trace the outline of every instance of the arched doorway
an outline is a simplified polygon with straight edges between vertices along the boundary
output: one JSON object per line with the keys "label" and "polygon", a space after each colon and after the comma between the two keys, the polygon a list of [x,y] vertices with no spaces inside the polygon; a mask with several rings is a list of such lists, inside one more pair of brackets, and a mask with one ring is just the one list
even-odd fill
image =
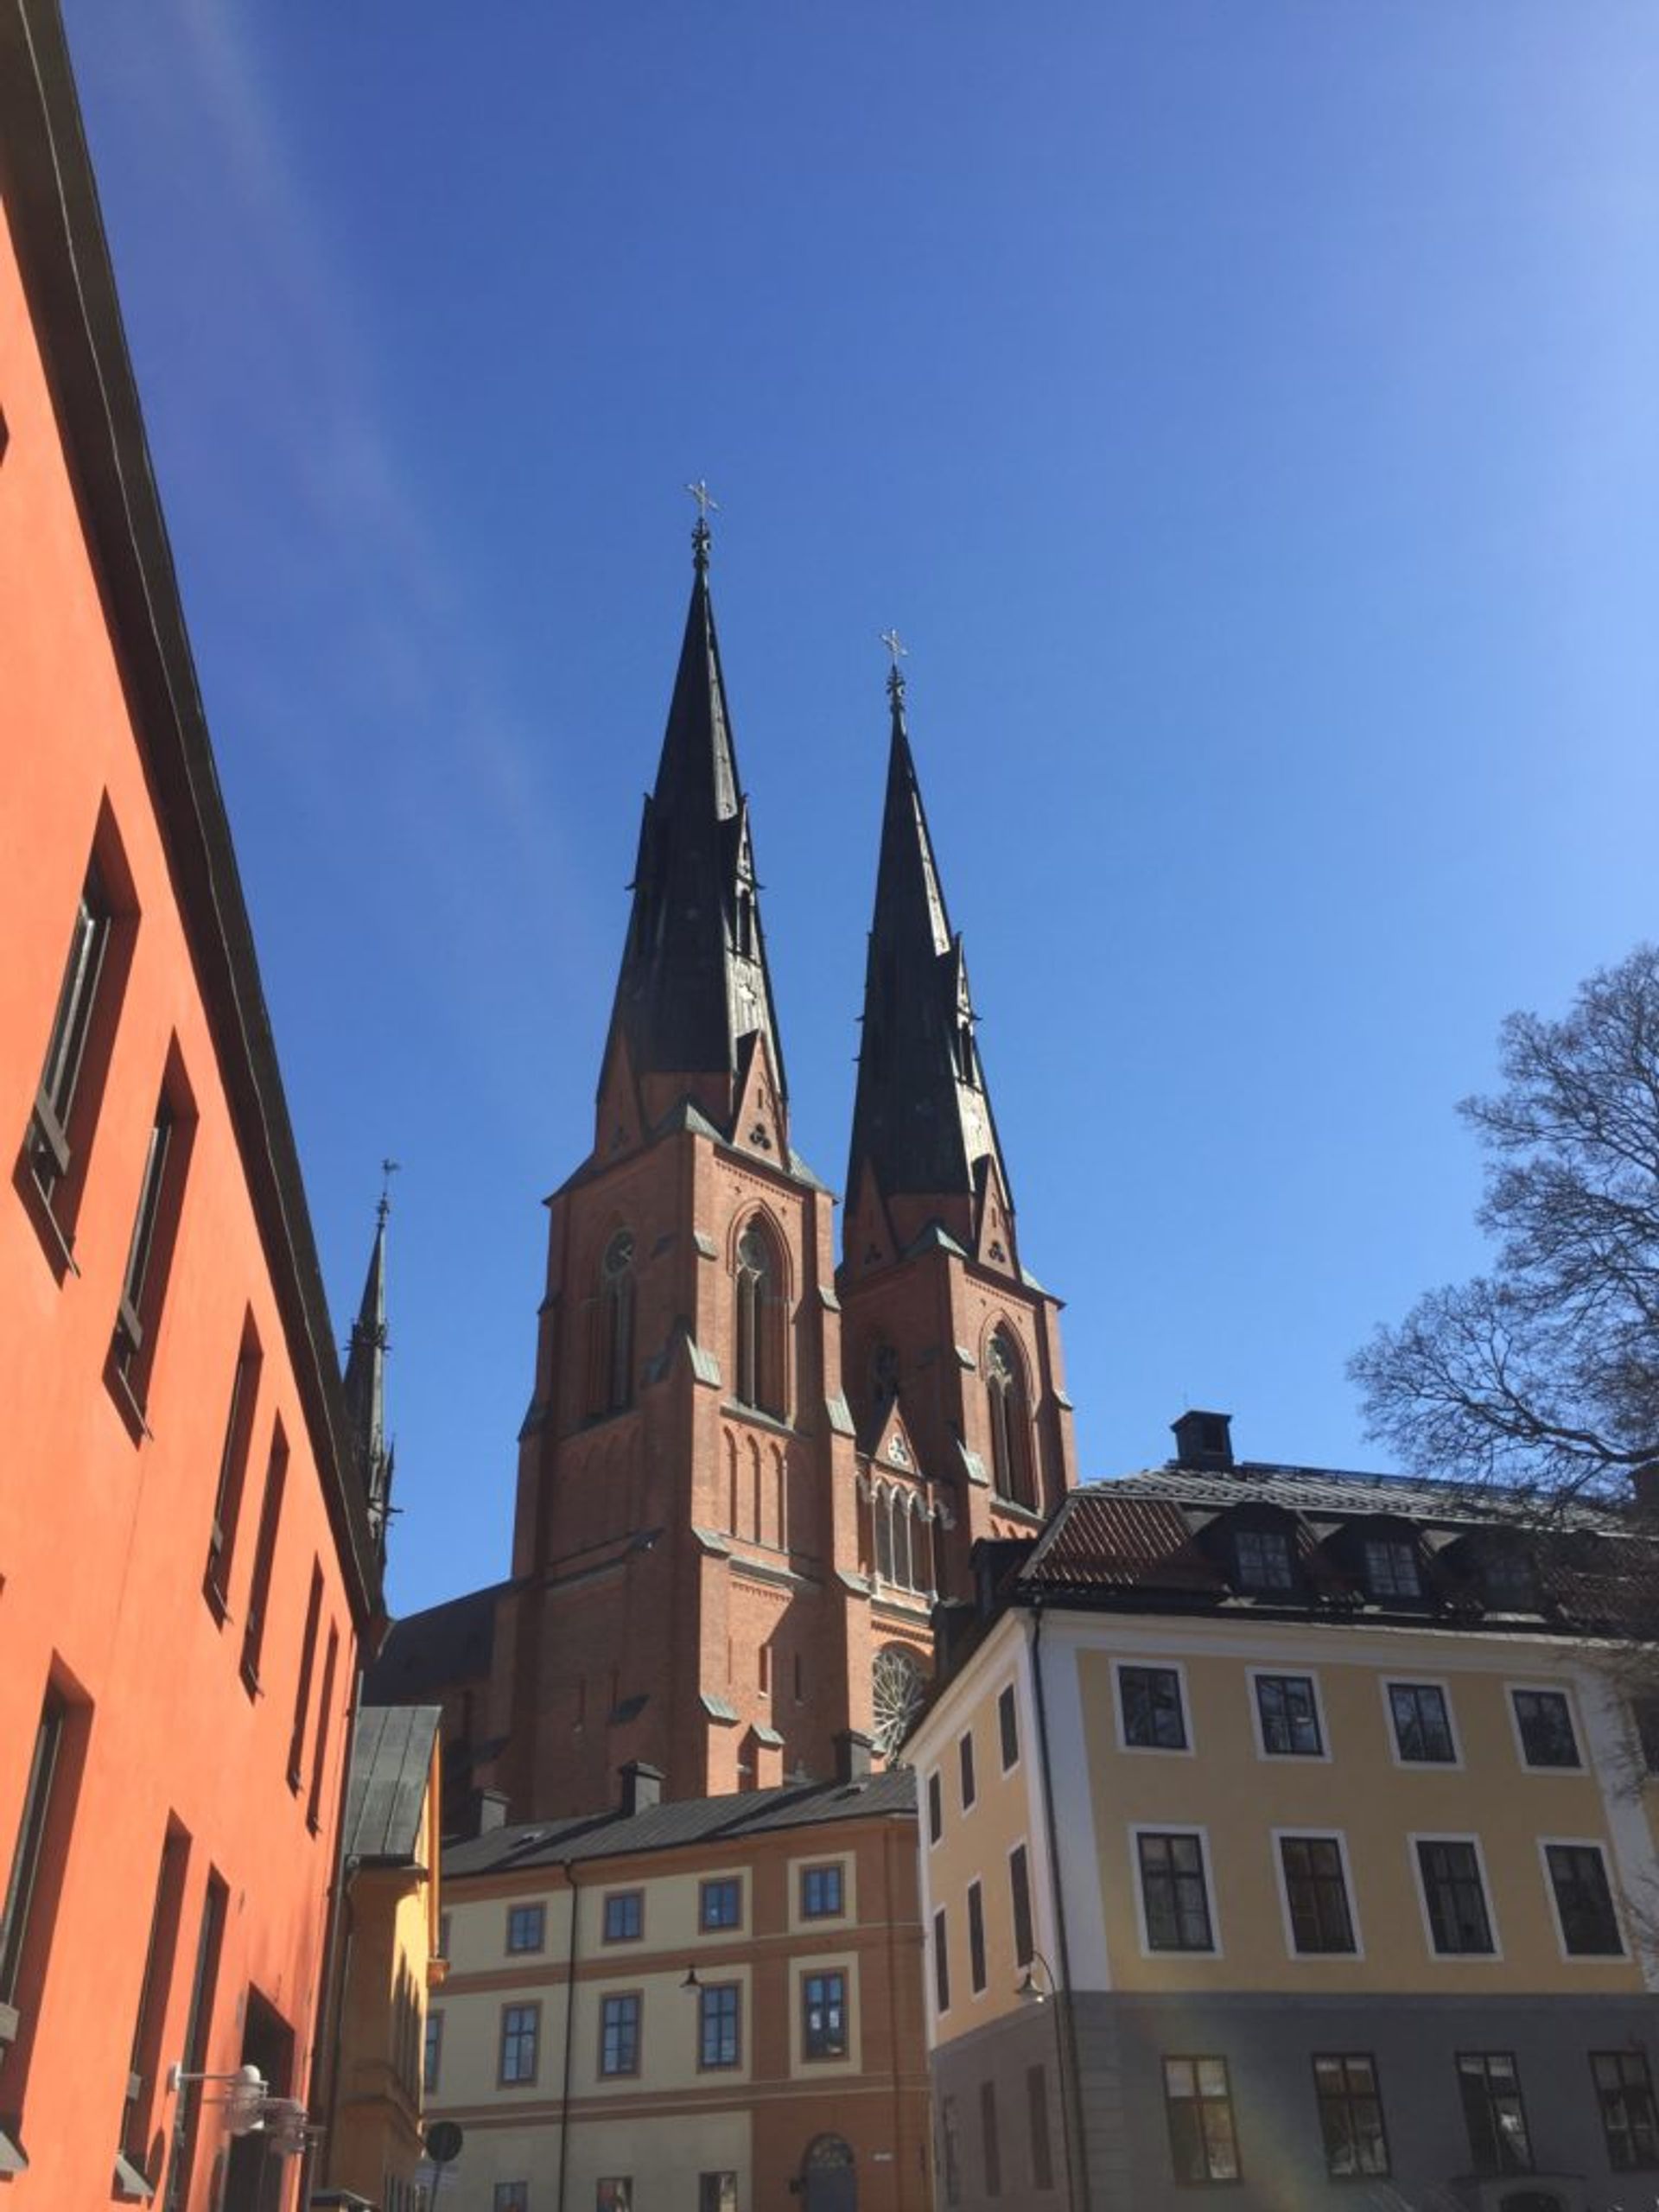
{"label": "arched doorway", "polygon": [[810,2141],[803,2156],[800,2181],[806,2212],[855,2212],[857,2196],[855,2156],[850,2145],[838,2135],[823,2134]]}

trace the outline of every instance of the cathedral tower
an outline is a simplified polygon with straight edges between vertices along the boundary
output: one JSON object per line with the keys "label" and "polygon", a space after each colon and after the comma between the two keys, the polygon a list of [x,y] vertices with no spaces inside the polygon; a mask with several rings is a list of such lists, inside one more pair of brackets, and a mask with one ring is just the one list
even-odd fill
{"label": "cathedral tower", "polygon": [[1032,1533],[1076,1478],[1070,1402],[1065,1392],[1056,1301],[1022,1267],[1012,1193],[981,1060],[962,940],[950,928],[908,736],[904,678],[896,657],[889,679],[890,753],[866,988],[840,1275],[849,1396],[855,1410],[871,1524],[867,1549],[879,1621],[888,1591],[920,1582],[918,1546],[926,1540],[931,1584],[941,1595],[967,1593],[969,1547],[977,1537]]}
{"label": "cathedral tower", "polygon": [[766,963],[747,802],[739,779],[709,582],[709,531],[698,523],[690,601],[655,785],[645,805],[630,919],[599,1083],[593,1152],[553,1197],[533,1398],[521,1433],[512,1580],[497,1608],[487,1741],[479,1746],[479,1779],[505,1790],[516,1818],[550,1816],[613,1803],[618,1769],[630,1760],[660,1768],[675,1798],[777,1783],[799,1765],[820,1777],[833,1771],[837,1734],[869,1726],[871,1657],[852,1423],[842,1391],[830,1195],[791,1148],[786,1081]]}

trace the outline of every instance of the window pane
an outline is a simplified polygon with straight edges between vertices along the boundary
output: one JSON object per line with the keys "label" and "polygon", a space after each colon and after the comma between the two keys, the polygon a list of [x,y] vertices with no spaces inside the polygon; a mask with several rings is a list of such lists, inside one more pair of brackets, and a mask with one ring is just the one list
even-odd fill
{"label": "window pane", "polygon": [[1122,1667],[1118,1671],[1125,1743],[1134,1747],[1183,1750],[1187,1746],[1179,1675],[1173,1669]]}

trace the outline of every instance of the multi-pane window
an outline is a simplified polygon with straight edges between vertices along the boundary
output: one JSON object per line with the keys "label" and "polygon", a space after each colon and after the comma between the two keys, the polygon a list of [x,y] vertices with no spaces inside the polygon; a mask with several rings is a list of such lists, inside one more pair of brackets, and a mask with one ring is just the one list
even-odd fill
{"label": "multi-pane window", "polygon": [[638,1992],[610,1993],[601,1999],[600,2073],[606,2077],[634,2075],[639,2072],[642,1999]]}
{"label": "multi-pane window", "polygon": [[1302,1955],[1352,1954],[1357,1948],[1340,1845],[1335,1836],[1288,1835],[1280,1838],[1281,1864],[1294,1949]]}
{"label": "multi-pane window", "polygon": [[1659,2166],[1659,2123],[1647,2058],[1640,2049],[1592,2053],[1591,2063],[1611,2168],[1618,2171],[1648,2171]]}
{"label": "multi-pane window", "polygon": [[1532,1563],[1526,1552],[1515,1544],[1492,1546],[1483,1553],[1480,1561],[1480,1575],[1486,1603],[1492,1610],[1516,1611],[1535,1611],[1537,1600],[1536,1580]]}
{"label": "multi-pane window", "polygon": [[945,1910],[942,1907],[934,1911],[932,1927],[932,1940],[936,2002],[937,2009],[941,2014],[950,2008],[950,1985],[947,1921]]}
{"label": "multi-pane window", "polygon": [[1122,1666],[1117,1669],[1123,1741],[1130,1747],[1185,1751],[1188,1745],[1179,1673],[1173,1668]]}
{"label": "multi-pane window", "polygon": [[1001,1766],[1005,1773],[1016,1764],[1019,1754],[1019,1737],[1014,1689],[1011,1684],[1005,1687],[999,1694],[997,1709]]}
{"label": "multi-pane window", "polygon": [[1363,1545],[1364,1575],[1370,1594],[1376,1599],[1400,1598],[1414,1599],[1422,1594],[1415,1548],[1410,1541],[1398,1538],[1370,1538]]}
{"label": "multi-pane window", "polygon": [[807,1974],[802,1980],[803,2051],[808,2059],[844,2057],[847,2049],[845,2008],[846,1987],[844,1973],[838,1970]]}
{"label": "multi-pane window", "polygon": [[1458,1758],[1445,1691],[1436,1684],[1396,1681],[1388,1684],[1388,1696],[1398,1758],[1404,1763],[1455,1764]]}
{"label": "multi-pane window", "polygon": [[189,1838],[169,1820],[162,1853],[130,2051],[128,2088],[120,2135],[121,2149],[132,2166],[143,2172],[149,2158],[149,2117],[157,2101],[165,2013],[173,1974],[189,1852]]}
{"label": "multi-pane window", "polygon": [[603,1904],[602,1939],[606,1943],[639,1940],[643,1935],[644,1893],[640,1890],[607,1893]]}
{"label": "multi-pane window", "polygon": [[844,1912],[844,1872],[840,1861],[802,1869],[801,1877],[801,1912],[803,1918],[837,1917]]}
{"label": "multi-pane window", "polygon": [[700,1889],[699,1924],[703,1932],[741,1928],[742,1916],[741,1879],[737,1878],[719,1878],[702,1882]]}
{"label": "multi-pane window", "polygon": [[441,2074],[444,2015],[442,2010],[429,2008],[425,2019],[422,2079],[423,2090],[429,2094],[438,2090]]}
{"label": "multi-pane window", "polygon": [[988,2080],[981,2084],[979,2098],[982,2141],[982,2175],[987,2196],[998,2196],[1001,2191],[1001,2168],[999,2126],[995,2082]]}
{"label": "multi-pane window", "polygon": [[1465,1839],[1419,1839],[1415,1847],[1433,1949],[1437,1955],[1491,1955],[1495,1947],[1477,1847],[1472,1840]]}
{"label": "multi-pane window", "polygon": [[499,2078],[502,2084],[533,2084],[537,2073],[540,2007],[537,2003],[504,2005],[500,2017]]}
{"label": "multi-pane window", "polygon": [[331,1625],[327,1643],[319,1700],[317,1725],[312,1753],[312,1770],[307,1811],[308,1824],[314,1834],[320,1830],[336,1673],[338,1668],[340,1640],[338,1628]]}
{"label": "multi-pane window", "polygon": [[1270,1755],[1290,1757],[1322,1757],[1323,1746],[1317,1697],[1312,1678],[1305,1675],[1258,1674],[1254,1680],[1262,1751]]}
{"label": "multi-pane window", "polygon": [[1008,1860],[1011,1914],[1015,1963],[1021,1967],[1030,1965],[1035,1957],[1027,1850],[1023,1842],[1011,1852]]}
{"label": "multi-pane window", "polygon": [[959,1789],[961,1807],[964,1813],[972,1808],[976,1797],[974,1740],[970,1732],[960,1738],[958,1745]]}
{"label": "multi-pane window", "polygon": [[940,2120],[941,2149],[946,2205],[952,2208],[960,2204],[962,2194],[962,2173],[957,2099],[947,2094],[941,2101]]}
{"label": "multi-pane window", "polygon": [[1524,1764],[1529,1768],[1579,1769],[1582,1764],[1568,1699],[1565,1694],[1557,1690],[1517,1688],[1512,1692],[1514,1713]]}
{"label": "multi-pane window", "polygon": [[976,1994],[982,1993],[987,1986],[986,1948],[982,1885],[977,1880],[969,1883],[966,1896],[971,1987]]}
{"label": "multi-pane window", "polygon": [[257,1691],[259,1666],[285,1485],[288,1448],[280,1421],[275,1426],[267,1470],[250,1587],[245,1610],[241,1671],[250,1691]]}
{"label": "multi-pane window", "polygon": [[142,1402],[166,1288],[173,1224],[178,1211],[192,1126],[164,1087],[158,1099],[147,1146],[111,1345],[112,1363],[131,1394]]}
{"label": "multi-pane window", "polygon": [[699,2177],[698,2212],[738,2212],[737,2173],[732,2171],[703,2171]]}
{"label": "multi-pane window", "polygon": [[1037,2190],[1048,2190],[1053,2187],[1053,2169],[1046,2069],[1040,2063],[1026,2069],[1027,2130],[1032,2186]]}
{"label": "multi-pane window", "polygon": [[602,2177],[596,2183],[595,2212],[632,2212],[633,2198],[632,2177]]}
{"label": "multi-pane window", "polygon": [[22,1815],[0,1919],[0,2005],[15,2006],[17,2003],[37,1878],[41,1872],[44,1841],[68,1716],[66,1700],[48,1688],[40,1713],[25,1789]]}
{"label": "multi-pane window", "polygon": [[704,2069],[730,2068],[741,2064],[741,1986],[736,1983],[702,1985],[699,1992],[699,2065]]}
{"label": "multi-pane window", "polygon": [[927,1781],[927,1808],[929,1844],[936,1844],[941,1840],[943,1823],[942,1799],[942,1777],[937,1770],[929,1775]]}
{"label": "multi-pane window", "polygon": [[1623,1956],[1624,1948],[1601,1847],[1593,1844],[1554,1843],[1545,1846],[1545,1856],[1566,1952],[1573,1956]]}
{"label": "multi-pane window", "polygon": [[226,1610],[237,1529],[251,1444],[262,1356],[258,1339],[249,1314],[237,1356],[214,1503],[205,1573],[205,1587],[210,1601],[221,1616]]}
{"label": "multi-pane window", "polygon": [[1236,1579],[1240,1586],[1247,1591],[1266,1593],[1289,1592],[1296,1585],[1289,1538],[1283,1530],[1242,1529],[1234,1533],[1234,1544]]}
{"label": "multi-pane window", "polygon": [[1322,2054],[1314,2056],[1313,2064],[1319,2121],[1328,2174],[1333,2178],[1386,2177],[1390,2172],[1389,2156],[1374,2059],[1364,2054]]}
{"label": "multi-pane window", "polygon": [[545,1937],[545,1908],[542,1903],[511,1905],[507,1912],[505,1948],[509,1954],[537,1953],[543,1950]]}
{"label": "multi-pane window", "polygon": [[88,868],[75,915],[50,1037],[38,1087],[27,1141],[29,1166],[37,1186],[48,1202],[72,1167],[73,1112],[112,922],[111,906],[95,860]]}
{"label": "multi-pane window", "polygon": [[1214,1945],[1201,1839],[1196,1833],[1141,1831],[1136,1838],[1147,1945],[1150,1950],[1210,1952]]}
{"label": "multi-pane window", "polygon": [[1474,2171],[1481,2175],[1531,2172],[1534,2162],[1516,2062],[1511,2053],[1464,2053],[1457,2056],[1458,2079]]}
{"label": "multi-pane window", "polygon": [[529,2212],[530,2202],[529,2183],[526,2178],[496,2182],[493,2185],[492,2198],[492,2212]]}
{"label": "multi-pane window", "polygon": [[1231,2183],[1241,2177],[1226,2061],[1219,2056],[1178,2056],[1163,2061],[1167,2123],[1175,2179],[1183,2183]]}
{"label": "multi-pane window", "polygon": [[304,1742],[309,1710],[310,1694],[323,1596],[323,1578],[320,1563],[314,1560],[302,1645],[301,1662],[297,1678],[288,1762],[288,1777],[290,1786],[297,1791],[302,1784]]}

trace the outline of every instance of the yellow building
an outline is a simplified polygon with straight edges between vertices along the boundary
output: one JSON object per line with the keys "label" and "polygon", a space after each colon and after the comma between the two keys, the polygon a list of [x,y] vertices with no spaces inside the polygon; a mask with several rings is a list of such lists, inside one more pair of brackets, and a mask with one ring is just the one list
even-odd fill
{"label": "yellow building", "polygon": [[1617,1518],[1580,1511],[1545,1535],[1503,1508],[1416,1482],[1233,1463],[1225,1417],[1191,1415],[1177,1425],[1179,1459],[1163,1470],[1073,1493],[1035,1543],[981,1548],[982,1605],[946,1625],[941,1689],[905,1748],[921,1783],[923,1911],[930,1933],[928,2020],[945,2205],[1058,2202],[1163,2212],[1208,2184],[1262,2212],[1386,2207],[1395,2212],[1598,2212],[1659,2197],[1659,2123],[1654,2101],[1656,1850],[1637,1785],[1640,1744],[1610,1655],[1653,1599],[1651,1548]]}
{"label": "yellow building", "polygon": [[841,1780],[661,1803],[656,1769],[625,1768],[622,1808],[607,1815],[496,1827],[445,1851],[448,1983],[429,2023],[427,2081],[429,2113],[461,2126],[464,2147],[438,2185],[441,2212],[752,2212],[800,2199],[807,2212],[929,2212],[931,2196],[912,1777],[903,1771],[873,1776],[851,1759]]}
{"label": "yellow building", "polygon": [[440,1983],[443,1970],[440,1942],[440,1707],[364,1707],[355,1731],[345,1828],[337,2044],[318,2183],[308,2200],[313,2207],[375,2208],[375,2212],[418,2212],[423,2202],[417,2171],[423,2153],[422,2071],[427,2031],[429,1988]]}

